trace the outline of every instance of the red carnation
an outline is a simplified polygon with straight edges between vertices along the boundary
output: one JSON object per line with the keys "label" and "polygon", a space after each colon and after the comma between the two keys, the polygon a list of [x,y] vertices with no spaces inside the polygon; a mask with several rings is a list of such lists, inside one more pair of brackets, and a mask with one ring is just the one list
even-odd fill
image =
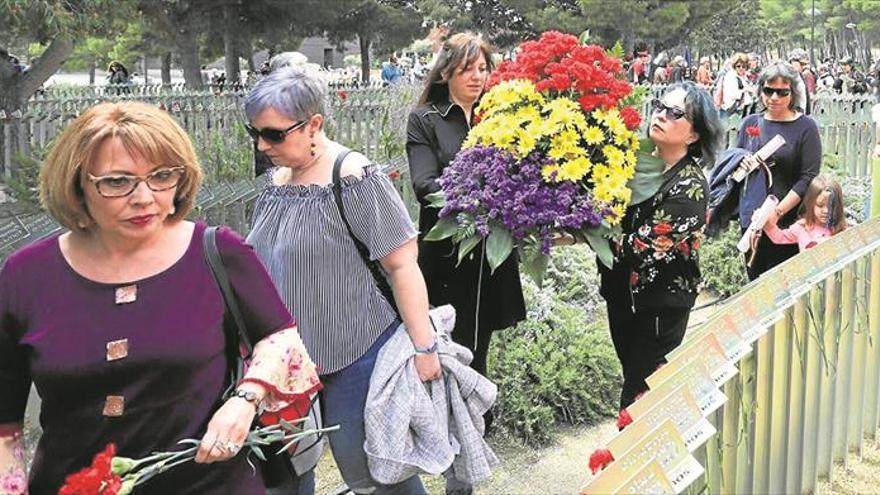
{"label": "red carnation", "polygon": [[661,235],[666,235],[672,232],[673,230],[672,226],[663,222],[662,224],[658,224],[653,227],[654,234]]}
{"label": "red carnation", "polygon": [[289,422],[295,421],[307,415],[311,405],[311,398],[305,394],[299,394],[285,407],[279,411],[262,413],[259,418],[259,423],[265,426],[269,426],[277,424],[282,420]]}
{"label": "red carnation", "polygon": [[395,180],[399,178],[400,178],[401,174],[400,171],[396,170],[392,170],[387,174],[390,179]]}
{"label": "red carnation", "polygon": [[641,116],[636,108],[630,106],[626,106],[620,110],[620,114],[622,119],[628,130],[635,130],[639,128],[641,124]]}
{"label": "red carnation", "polygon": [[609,464],[615,460],[611,452],[607,449],[598,449],[590,455],[588,466],[590,470],[594,474],[603,469]]}
{"label": "red carnation", "polygon": [[760,137],[761,133],[760,129],[759,127],[755,125],[756,126],[750,126],[745,128],[745,131],[748,136],[755,138]]}
{"label": "red carnation", "polygon": [[59,490],[59,495],[116,495],[122,487],[122,482],[120,476],[114,475],[111,470],[112,460],[116,452],[115,444],[109,443],[103,451],[95,455],[91,465],[66,477],[64,485]]}
{"label": "red carnation", "polygon": [[616,424],[619,430],[623,430],[623,429],[634,421],[626,409],[620,409],[619,414]]}
{"label": "red carnation", "polygon": [[344,101],[346,100],[348,95],[346,91],[345,90],[341,90],[339,91],[338,91],[337,95],[340,99]]}

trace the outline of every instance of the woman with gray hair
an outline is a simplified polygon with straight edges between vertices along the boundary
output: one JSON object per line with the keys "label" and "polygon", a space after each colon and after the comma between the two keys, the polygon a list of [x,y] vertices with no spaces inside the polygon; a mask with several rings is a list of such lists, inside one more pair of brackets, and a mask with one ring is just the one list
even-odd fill
{"label": "woman with gray hair", "polygon": [[[417,263],[417,233],[401,199],[388,178],[365,157],[329,139],[324,132],[326,86],[318,74],[297,66],[274,71],[258,83],[244,101],[249,133],[276,166],[267,172],[267,185],[257,201],[248,240],[266,266],[289,309],[296,313],[304,344],[317,365],[323,385],[321,401],[325,423],[341,425],[341,429],[328,435],[333,454],[345,482],[357,493],[393,494],[426,494],[418,476],[395,485],[380,485],[371,477],[364,448],[365,435],[364,410],[371,374],[379,351],[397,328],[402,317],[414,347],[416,371],[423,382],[438,378],[441,372],[434,336],[428,316],[428,299],[425,283]],[[378,261],[390,284],[390,291],[380,288],[366,257],[371,265]],[[313,493],[314,473],[301,473],[299,493]]]}
{"label": "woman with gray hair", "polygon": [[[798,85],[802,83],[800,75],[789,64],[778,62],[769,65],[761,73],[758,80],[758,89],[765,111],[748,117],[742,121],[736,146],[754,152],[762,147],[776,135],[781,135],[786,142],[772,157],[770,165],[770,181],[767,192],[779,198],[780,202],[768,220],[768,224],[776,224],[784,230],[797,220],[797,209],[813,178],[821,171],[822,149],[818,126],[812,118],[803,114],[799,109],[803,108],[802,94],[797,91]],[[760,237],[754,247],[754,257],[747,268],[749,279],[753,280],[766,271],[798,253],[798,246],[773,244],[767,237]],[[741,216],[749,217],[752,212],[741,212]],[[744,160],[758,160],[754,155]],[[745,259],[752,259],[750,251]]]}

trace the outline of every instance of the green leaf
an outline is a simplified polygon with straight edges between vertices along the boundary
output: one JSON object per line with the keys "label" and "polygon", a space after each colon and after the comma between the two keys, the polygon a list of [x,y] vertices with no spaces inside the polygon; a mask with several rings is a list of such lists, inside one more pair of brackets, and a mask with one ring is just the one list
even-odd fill
{"label": "green leaf", "polygon": [[259,447],[256,447],[252,448],[252,451],[260,460],[265,462],[267,459],[265,455]]}
{"label": "green leaf", "polygon": [[608,268],[612,268],[614,258],[611,249],[609,240],[596,234],[597,233],[591,232],[585,232],[585,236],[592,249],[593,249],[600,261]]}
{"label": "green leaf", "polygon": [[657,192],[662,184],[665,165],[662,160],[652,154],[655,148],[653,143],[649,138],[640,140],[640,148],[637,154],[637,159],[634,176],[630,180],[627,185],[632,191],[631,204],[638,204],[654,196]]}
{"label": "green leaf", "polygon": [[483,238],[478,235],[474,235],[469,237],[460,243],[458,247],[459,251],[458,258],[458,264],[478,245]]}
{"label": "green leaf", "polygon": [[438,192],[431,193],[425,196],[426,201],[427,199],[429,207],[439,208],[443,208],[446,203],[446,199],[444,191],[436,191]]}
{"label": "green leaf", "polygon": [[589,42],[590,36],[590,30],[588,29],[579,34],[578,41],[580,45],[585,45]]}
{"label": "green leaf", "polygon": [[494,273],[495,269],[503,263],[508,258],[514,247],[514,241],[510,232],[506,229],[500,227],[491,230],[487,240],[486,249],[491,272]]}
{"label": "green leaf", "polygon": [[523,249],[521,252],[521,270],[536,282],[537,286],[542,288],[544,276],[550,260],[549,256],[543,254],[537,249]]}
{"label": "green leaf", "polygon": [[622,59],[625,55],[625,51],[622,44],[619,39],[613,46],[606,51],[606,55],[620,59]]}
{"label": "green leaf", "polygon": [[437,241],[452,237],[455,233],[459,226],[453,217],[441,217],[430,231],[422,238],[427,241]]}

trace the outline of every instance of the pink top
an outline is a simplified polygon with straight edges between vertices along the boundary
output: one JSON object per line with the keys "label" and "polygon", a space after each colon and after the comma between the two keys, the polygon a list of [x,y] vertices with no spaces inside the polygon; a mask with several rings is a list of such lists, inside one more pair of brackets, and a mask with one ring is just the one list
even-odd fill
{"label": "pink top", "polygon": [[798,244],[801,251],[811,248],[832,236],[831,230],[827,226],[817,224],[811,225],[807,225],[805,219],[801,219],[796,222],[786,229],[779,229],[776,224],[767,223],[763,229],[774,244]]}

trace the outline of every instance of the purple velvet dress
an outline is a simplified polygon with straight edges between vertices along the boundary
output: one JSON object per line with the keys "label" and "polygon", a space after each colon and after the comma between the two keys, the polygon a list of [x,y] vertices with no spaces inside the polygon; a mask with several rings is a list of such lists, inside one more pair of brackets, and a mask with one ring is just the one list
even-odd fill
{"label": "purple velvet dress", "polygon": [[[227,362],[224,349],[222,296],[204,260],[202,241],[205,225],[197,223],[190,245],[181,259],[162,273],[127,284],[108,284],[91,281],[76,273],[62,256],[56,236],[25,247],[8,258],[0,277],[0,424],[21,421],[32,380],[42,399],[41,423],[43,430],[30,476],[30,489],[33,494],[56,493],[66,475],[89,465],[93,456],[111,441],[117,445],[117,455],[138,458],[158,450],[176,450],[178,439],[202,437],[228,383]],[[221,228],[217,236],[218,246],[254,342],[273,332],[292,325],[293,320],[254,251],[233,231]],[[231,460],[207,465],[187,462],[137,488],[136,494],[260,494],[265,492],[259,471],[254,475],[243,452]],[[119,287],[136,284],[135,301],[117,304]]]}

